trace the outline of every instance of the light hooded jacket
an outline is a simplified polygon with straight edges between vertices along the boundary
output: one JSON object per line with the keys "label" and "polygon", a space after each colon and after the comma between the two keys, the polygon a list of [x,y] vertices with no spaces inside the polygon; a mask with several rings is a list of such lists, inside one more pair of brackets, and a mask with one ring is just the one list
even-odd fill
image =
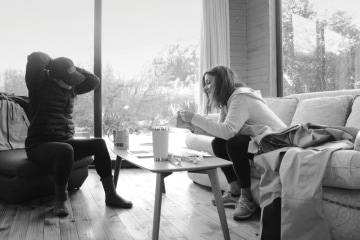
{"label": "light hooded jacket", "polygon": [[191,123],[194,127],[194,133],[217,137],[226,140],[230,139],[239,133],[250,136],[255,136],[259,134],[259,130],[266,126],[273,130],[285,128],[286,126],[281,120],[267,105],[260,92],[246,87],[238,87],[229,98],[226,105],[221,108],[218,123],[199,114],[194,114]]}

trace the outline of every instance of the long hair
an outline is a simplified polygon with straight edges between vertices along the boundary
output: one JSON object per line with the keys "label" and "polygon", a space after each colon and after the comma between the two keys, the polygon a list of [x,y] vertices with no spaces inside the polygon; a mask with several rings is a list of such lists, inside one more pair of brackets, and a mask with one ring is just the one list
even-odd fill
{"label": "long hair", "polygon": [[214,85],[214,90],[212,95],[210,96],[205,92],[207,98],[206,115],[210,112],[215,108],[220,108],[226,105],[229,98],[236,88],[240,87],[244,87],[246,86],[231,69],[225,66],[218,65],[214,67],[207,71],[203,74],[202,83],[203,89],[205,85],[205,76],[208,74],[215,78]]}

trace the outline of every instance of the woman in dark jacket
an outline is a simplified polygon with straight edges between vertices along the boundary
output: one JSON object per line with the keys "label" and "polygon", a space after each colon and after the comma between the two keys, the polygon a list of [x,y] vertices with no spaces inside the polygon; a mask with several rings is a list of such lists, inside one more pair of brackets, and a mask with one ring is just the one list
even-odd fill
{"label": "woman in dark jacket", "polygon": [[92,91],[99,85],[100,81],[97,76],[83,69],[74,66],[73,62],[69,59],[64,57],[53,59],[45,53],[39,52],[34,52],[29,55],[27,60],[25,80],[29,93],[30,105],[29,103],[30,125],[28,131],[28,135],[25,143],[28,159],[38,164],[48,167],[52,167],[54,170],[55,191],[54,214],[58,216],[65,216],[69,213],[65,205],[67,198],[67,184],[73,166],[74,158],[76,158],[94,155],[95,168],[101,179],[106,196],[105,201],[107,205],[123,208],[132,208],[132,203],[124,199],[116,193],[111,170],[111,160],[105,142],[102,138],[80,139],[74,139],[74,125],[72,118],[75,97],[79,94],[83,94]]}

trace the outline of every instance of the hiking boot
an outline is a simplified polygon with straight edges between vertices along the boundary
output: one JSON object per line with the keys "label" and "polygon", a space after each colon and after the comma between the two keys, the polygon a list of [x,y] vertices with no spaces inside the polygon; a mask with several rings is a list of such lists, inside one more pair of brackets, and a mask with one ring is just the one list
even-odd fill
{"label": "hiking boot", "polygon": [[235,220],[240,220],[245,219],[251,217],[252,213],[254,213],[256,209],[256,207],[253,201],[251,201],[246,197],[240,196],[239,200],[236,204],[235,206],[235,210],[233,216]]}
{"label": "hiking boot", "polygon": [[[239,196],[234,196],[230,190],[228,191],[226,191],[222,196],[223,203],[224,207],[235,207],[235,206],[239,199]],[[211,200],[213,205],[216,206],[216,204],[215,199],[213,199]]]}

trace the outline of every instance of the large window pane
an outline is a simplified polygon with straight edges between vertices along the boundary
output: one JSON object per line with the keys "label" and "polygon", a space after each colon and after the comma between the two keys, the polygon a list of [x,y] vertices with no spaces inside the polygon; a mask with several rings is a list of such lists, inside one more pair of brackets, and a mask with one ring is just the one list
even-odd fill
{"label": "large window pane", "polygon": [[360,39],[360,2],[349,0],[338,1],[334,0],[282,0],[283,40],[284,95],[307,92],[336,90],[341,89],[351,89],[360,87],[360,47],[359,43]]}
{"label": "large window pane", "polygon": [[199,65],[199,51],[201,12],[201,0],[156,0],[152,1],[144,0],[137,1],[103,1],[103,124],[103,133],[108,134],[114,129],[128,128],[132,137],[139,136],[143,139],[148,135],[149,126],[160,125],[175,126],[175,115],[178,109],[185,106],[196,110],[197,88]]}
{"label": "large window pane", "polygon": [[[0,91],[22,95],[27,95],[27,90],[24,79],[27,56],[32,52],[37,51],[47,52],[52,58],[63,56],[72,59],[77,66],[93,71],[93,57],[94,1],[84,0],[63,0],[59,1],[39,0],[12,0],[12,1],[0,1],[0,27],[1,31],[0,46]],[[74,114],[74,119],[78,136],[83,131],[85,136],[91,135],[93,130],[93,94],[79,95],[76,100],[76,104]]]}

